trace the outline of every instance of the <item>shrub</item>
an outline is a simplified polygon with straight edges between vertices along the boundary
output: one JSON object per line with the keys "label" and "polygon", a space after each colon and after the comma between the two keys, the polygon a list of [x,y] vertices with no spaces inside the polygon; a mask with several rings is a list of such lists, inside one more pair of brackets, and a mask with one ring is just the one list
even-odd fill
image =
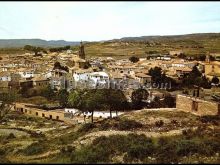
{"label": "shrub", "polygon": [[12,133],[10,133],[7,138],[8,139],[13,139],[17,137]]}
{"label": "shrub", "polygon": [[12,133],[10,133],[7,137],[7,139],[13,139],[17,137]]}
{"label": "shrub", "polygon": [[112,125],[108,122],[108,119],[107,121],[103,121],[100,126],[100,130],[106,130],[110,128],[111,128]]}
{"label": "shrub", "polygon": [[45,146],[44,146],[38,142],[34,142],[36,143],[33,143],[25,148],[23,151],[24,154],[27,155],[32,155],[39,154],[45,151]]}
{"label": "shrub", "polygon": [[62,147],[61,151],[63,155],[64,154],[70,154],[75,151],[75,147],[69,146],[70,145]]}
{"label": "shrub", "polygon": [[85,147],[80,150],[73,153],[72,152],[71,158],[71,162],[74,163],[79,163],[79,164],[83,163],[83,164],[87,163],[91,164],[92,163],[98,163],[107,162],[111,161],[109,159],[109,155],[108,150],[104,149],[104,147],[102,148],[94,147],[88,146],[90,147]]}
{"label": "shrub", "polygon": [[0,149],[0,155],[5,155],[6,151],[4,149]]}
{"label": "shrub", "polygon": [[131,145],[132,146],[128,148],[126,157],[124,158],[130,161],[135,159],[138,160],[142,160],[147,157],[147,156],[152,154],[154,151],[154,146],[152,142],[153,141],[150,141],[147,140],[143,143],[142,144],[141,140],[139,144],[135,144]]}
{"label": "shrub", "polygon": [[143,126],[141,123],[134,121],[136,120],[123,119],[121,120],[120,121],[117,126],[118,129],[121,130],[128,130],[140,128]]}
{"label": "shrub", "polygon": [[163,120],[158,120],[160,121],[156,121],[155,124],[156,127],[162,127],[164,124]]}
{"label": "shrub", "polygon": [[175,150],[177,146],[176,147],[176,143],[174,143],[174,141],[170,138],[163,138],[165,137],[158,139],[158,144],[156,150],[156,156],[159,164],[160,163],[169,163],[173,162],[174,163],[178,162],[178,157],[176,153],[176,150]]}
{"label": "shrub", "polygon": [[202,116],[200,119],[201,122],[204,123],[211,123],[217,125],[219,125],[220,117],[220,116]]}
{"label": "shrub", "polygon": [[86,123],[82,125],[82,127],[77,131],[80,132],[87,132],[96,127],[95,126],[93,123]]}

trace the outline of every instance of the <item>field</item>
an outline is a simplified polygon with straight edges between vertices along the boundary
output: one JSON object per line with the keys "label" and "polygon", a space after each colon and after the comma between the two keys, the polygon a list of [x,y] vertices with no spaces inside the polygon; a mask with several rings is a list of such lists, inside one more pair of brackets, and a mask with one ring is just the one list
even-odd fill
{"label": "field", "polygon": [[59,122],[45,119],[26,116],[17,112],[10,112],[0,124],[0,151],[1,155],[0,158],[1,162],[10,163],[170,163],[174,162],[185,163],[219,163],[220,143],[219,139],[220,137],[220,122],[219,117],[200,117],[187,113],[178,111],[175,109],[147,110],[143,110],[128,112],[119,117],[112,119],[104,119],[96,123],[90,123],[75,125],[67,125],[62,122]]}

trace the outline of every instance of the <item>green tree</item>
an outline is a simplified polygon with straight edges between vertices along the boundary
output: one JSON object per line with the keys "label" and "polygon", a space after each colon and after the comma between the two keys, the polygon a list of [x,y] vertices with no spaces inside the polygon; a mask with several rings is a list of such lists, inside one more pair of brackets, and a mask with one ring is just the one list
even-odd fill
{"label": "green tree", "polygon": [[103,109],[111,111],[110,112],[110,118],[112,118],[112,111],[116,111],[116,115],[119,109],[120,110],[125,110],[123,109],[127,107],[127,100],[124,94],[121,90],[115,89],[99,89],[95,92],[97,92],[103,97],[100,97],[99,101],[102,106]]}
{"label": "green tree", "polygon": [[194,66],[192,70],[189,74],[190,75],[185,75],[183,79],[183,86],[189,87],[193,87],[194,85],[206,88],[209,88],[210,87],[208,79],[204,76],[202,76],[202,73],[198,70],[197,66]]}
{"label": "green tree", "polygon": [[148,98],[149,94],[147,90],[143,89],[136,89],[138,90],[134,90],[132,93],[132,94],[131,98],[133,107],[139,109],[143,107],[143,103],[142,100],[146,100]]}
{"label": "green tree", "polygon": [[164,106],[170,108],[176,107],[175,106],[175,98],[170,95],[171,94],[166,94],[164,98]]}
{"label": "green tree", "polygon": [[38,53],[42,51],[45,51],[45,49],[41,47],[37,47],[29,45],[25,45],[24,48],[24,50],[31,51],[35,53],[35,56],[40,55]]}
{"label": "green tree", "polygon": [[43,96],[49,100],[51,100],[55,98],[55,92],[54,91],[50,86],[49,84],[48,86],[43,89],[42,88],[41,95]]}
{"label": "green tree", "polygon": [[66,89],[63,89],[59,90],[57,97],[58,101],[59,99],[59,103],[62,107],[66,107],[68,103],[68,96],[69,94]]}
{"label": "green tree", "polygon": [[164,105],[163,104],[160,99],[160,97],[156,96],[155,97],[151,103],[150,104],[150,108],[160,108]]}
{"label": "green tree", "polygon": [[6,114],[10,111],[12,105],[10,104],[17,100],[18,97],[15,91],[10,91],[6,93],[0,93],[0,120],[2,120]]}
{"label": "green tree", "polygon": [[[77,89],[78,90],[72,90],[69,95],[68,98],[68,106],[74,108],[78,109],[82,112],[83,112],[87,111],[85,109],[85,101],[84,94],[86,94],[86,91],[85,90],[81,90]],[[85,115],[84,117],[84,122],[85,120]]]}
{"label": "green tree", "polygon": [[152,81],[156,83],[160,83],[161,81],[162,73],[162,69],[159,67],[154,67],[156,68],[151,68],[149,71],[149,75],[152,76]]}
{"label": "green tree", "polygon": [[93,124],[93,119],[94,111],[102,109],[103,105],[99,103],[103,101],[102,95],[100,91],[96,89],[92,89],[88,91],[87,91],[83,98],[85,101],[84,108],[88,110],[91,114],[91,120]]}

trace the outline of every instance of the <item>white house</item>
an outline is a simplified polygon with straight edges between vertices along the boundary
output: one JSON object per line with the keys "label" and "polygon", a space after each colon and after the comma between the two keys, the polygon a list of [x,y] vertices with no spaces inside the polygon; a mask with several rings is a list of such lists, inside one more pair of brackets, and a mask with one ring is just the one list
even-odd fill
{"label": "white house", "polygon": [[0,81],[11,81],[11,76],[9,72],[0,72]]}
{"label": "white house", "polygon": [[18,71],[18,72],[21,76],[23,78],[29,78],[34,77],[34,70],[27,69],[23,68],[20,68]]}
{"label": "white house", "polygon": [[109,82],[109,75],[107,73],[103,72],[92,72],[94,73],[90,73],[89,77],[95,84],[100,83],[101,84],[105,84]]}
{"label": "white house", "polygon": [[83,81],[87,81],[89,78],[90,71],[86,70],[77,70],[73,73],[73,77],[76,83],[77,82],[83,80]]}

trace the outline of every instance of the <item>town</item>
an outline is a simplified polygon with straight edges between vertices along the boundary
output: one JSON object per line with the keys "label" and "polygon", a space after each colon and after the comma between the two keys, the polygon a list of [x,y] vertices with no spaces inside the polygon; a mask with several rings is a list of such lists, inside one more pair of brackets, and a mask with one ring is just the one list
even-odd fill
{"label": "town", "polygon": [[[211,92],[218,89],[220,72],[220,62],[213,60],[213,56],[207,53],[204,61],[190,60],[182,58],[184,51],[170,51],[169,54],[149,54],[144,58],[140,58],[133,56],[127,59],[116,60],[112,57],[87,59],[82,41],[77,51],[73,52],[69,46],[63,47],[60,51],[53,52],[55,48],[49,49],[53,51],[48,53],[39,49],[38,52],[32,52],[36,48],[27,44],[24,48],[28,52],[21,55],[16,55],[12,57],[9,55],[4,57],[1,61],[1,73],[0,82],[2,99],[6,93],[17,95],[20,94],[23,100],[36,96],[40,96],[45,97],[50,100],[47,104],[42,105],[41,101],[33,106],[41,108],[51,106],[53,110],[57,107],[58,110],[57,115],[50,118],[62,120],[74,119],[74,114],[77,116],[85,116],[90,117],[93,110],[88,109],[84,109],[82,113],[77,113],[79,105],[74,105],[74,100],[71,101],[71,97],[74,97],[74,91],[86,89],[91,89],[109,90],[106,94],[112,97],[110,91],[120,91],[123,96],[120,99],[128,104],[127,108],[133,109],[148,108],[168,108],[181,107],[181,102],[177,99],[183,95],[190,97],[200,98],[202,101],[196,101],[192,98],[187,99],[193,108],[189,108],[182,106],[181,110],[187,110],[200,115],[218,115],[220,111],[218,103],[220,96],[217,92]],[[28,113],[25,108],[30,103],[21,100],[22,106],[17,102],[14,107],[16,110],[21,109],[22,112]],[[95,112],[95,117],[111,117],[109,113],[102,110],[109,110],[109,107],[105,109],[101,109],[102,113]],[[213,108],[208,110],[202,110],[202,106],[197,105],[206,100],[207,104],[213,105]],[[161,106],[153,105],[155,101],[164,102]],[[51,99],[56,95],[58,96],[57,101],[60,100],[60,104]],[[41,117],[50,117],[42,114]],[[136,107],[134,101],[138,102]],[[66,110],[69,108],[74,108],[71,110]]]}
{"label": "town", "polygon": [[191,3],[181,2],[91,2],[28,2],[0,2],[0,97],[0,164],[31,164],[35,163],[42,164],[60,163],[69,164],[154,164],[220,164],[220,55],[219,10],[220,4],[216,2]]}
{"label": "town", "polygon": [[[184,51],[180,50],[173,50],[166,54],[146,54],[146,57],[139,58],[134,56],[128,58],[116,59],[113,57],[105,57],[87,58],[86,47],[82,41],[79,46],[75,46],[78,50],[73,51],[70,46],[56,48],[52,48],[48,50],[42,48],[29,45],[24,46],[25,53],[17,55],[4,55],[1,61],[0,83],[1,89],[1,119],[3,125],[7,124],[4,119],[11,113],[29,116],[40,120],[44,119],[45,121],[59,123],[68,128],[77,125],[87,125],[92,128],[88,124],[104,122],[114,120],[121,116],[126,116],[133,112],[143,113],[141,111],[156,111],[160,113],[166,112],[175,114],[188,113],[201,117],[212,116],[219,116],[220,112],[220,99],[219,90],[220,62],[216,60],[216,57],[208,52],[202,60],[189,59],[184,57]],[[164,120],[159,120],[154,123],[160,126],[164,125]],[[132,121],[127,121],[128,127],[133,127]],[[38,129],[38,136],[43,134],[42,130]],[[177,122],[175,119],[171,122]],[[182,129],[187,131],[187,128]]]}

